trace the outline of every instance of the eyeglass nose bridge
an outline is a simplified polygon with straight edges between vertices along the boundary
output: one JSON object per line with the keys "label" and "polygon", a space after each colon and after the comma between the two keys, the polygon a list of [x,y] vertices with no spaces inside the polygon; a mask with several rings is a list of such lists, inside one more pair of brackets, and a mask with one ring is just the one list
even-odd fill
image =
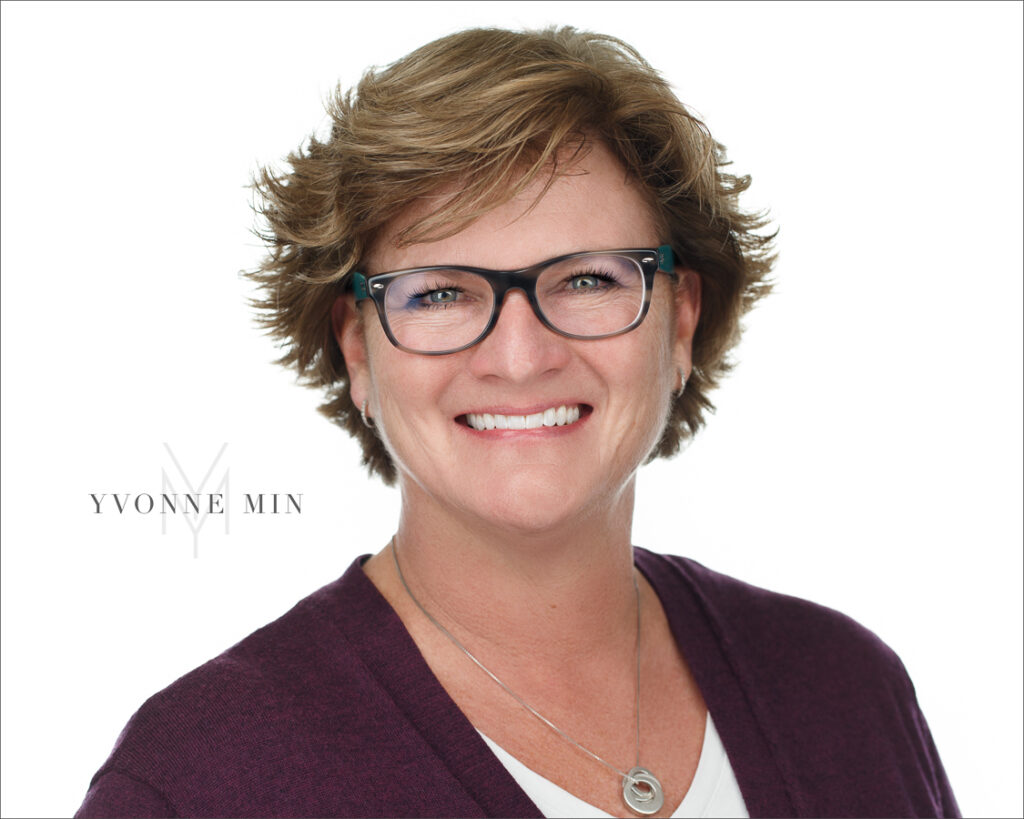
{"label": "eyeglass nose bridge", "polygon": [[490,334],[497,325],[507,296],[514,291],[522,292],[526,298],[534,315],[543,326],[558,336],[565,337],[566,333],[553,325],[544,313],[537,297],[537,282],[541,274],[548,265],[544,264],[521,271],[487,271],[485,277],[490,285],[493,293],[493,300],[490,318],[482,332],[470,346],[480,343]]}

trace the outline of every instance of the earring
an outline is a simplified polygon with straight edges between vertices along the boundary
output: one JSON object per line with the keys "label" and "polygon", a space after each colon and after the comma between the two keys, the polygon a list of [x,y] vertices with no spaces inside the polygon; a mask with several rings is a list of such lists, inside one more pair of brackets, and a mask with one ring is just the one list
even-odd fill
{"label": "earring", "polygon": [[687,381],[685,370],[681,367],[679,367],[680,385],[676,393],[677,396],[681,396],[685,389]]}
{"label": "earring", "polygon": [[368,402],[365,398],[360,409],[360,413],[362,421],[365,426],[370,429],[374,429],[374,425],[371,419],[368,419],[366,412]]}

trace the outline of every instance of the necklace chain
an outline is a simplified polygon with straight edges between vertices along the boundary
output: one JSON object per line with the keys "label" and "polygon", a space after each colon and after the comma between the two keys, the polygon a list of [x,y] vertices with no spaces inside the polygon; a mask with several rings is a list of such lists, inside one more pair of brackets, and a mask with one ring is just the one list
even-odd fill
{"label": "necklace chain", "polygon": [[[619,769],[571,738],[561,729],[531,706],[477,659],[456,637],[430,614],[414,595],[405,578],[400,566],[398,558],[397,538],[393,537],[391,542],[393,558],[399,579],[411,599],[429,621],[485,673],[521,705],[525,709],[565,740],[628,782],[631,788],[639,784],[646,788],[651,787],[649,783]],[[634,573],[633,582],[637,604],[637,637],[636,690],[635,703],[636,725],[636,771],[640,766],[640,653],[641,613],[639,589]]]}

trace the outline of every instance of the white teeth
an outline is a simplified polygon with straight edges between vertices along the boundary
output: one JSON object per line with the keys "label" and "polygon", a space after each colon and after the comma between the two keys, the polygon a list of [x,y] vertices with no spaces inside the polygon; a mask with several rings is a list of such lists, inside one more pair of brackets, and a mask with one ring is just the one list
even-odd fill
{"label": "white teeth", "polygon": [[562,426],[574,423],[580,419],[580,409],[578,405],[568,406],[563,405],[556,408],[552,407],[540,412],[529,415],[504,415],[488,413],[469,413],[465,415],[468,426],[477,430],[504,429],[519,430],[539,428],[543,426]]}

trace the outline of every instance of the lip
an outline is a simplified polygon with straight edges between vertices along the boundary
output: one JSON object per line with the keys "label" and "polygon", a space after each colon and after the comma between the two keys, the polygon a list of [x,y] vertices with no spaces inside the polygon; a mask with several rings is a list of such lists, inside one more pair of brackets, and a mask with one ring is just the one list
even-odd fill
{"label": "lip", "polygon": [[557,400],[519,407],[513,407],[505,405],[475,406],[456,416],[458,419],[464,418],[466,414],[473,413],[479,414],[484,413],[506,415],[530,415],[545,411],[550,408],[556,408],[560,406],[580,406],[581,416],[585,413],[589,413],[594,409],[589,403],[575,399],[555,399]]}
{"label": "lip", "polygon": [[[490,437],[497,436],[501,437],[544,434],[565,434],[578,428],[587,421],[593,412],[593,406],[581,401],[566,400],[532,405],[528,407],[493,406],[486,408],[475,408],[455,417],[454,420],[457,425],[468,432]],[[567,425],[518,430],[505,429],[478,430],[469,426],[466,417],[468,413],[511,415],[531,415],[564,405],[564,406],[578,406],[580,410],[580,418],[576,422]]]}

